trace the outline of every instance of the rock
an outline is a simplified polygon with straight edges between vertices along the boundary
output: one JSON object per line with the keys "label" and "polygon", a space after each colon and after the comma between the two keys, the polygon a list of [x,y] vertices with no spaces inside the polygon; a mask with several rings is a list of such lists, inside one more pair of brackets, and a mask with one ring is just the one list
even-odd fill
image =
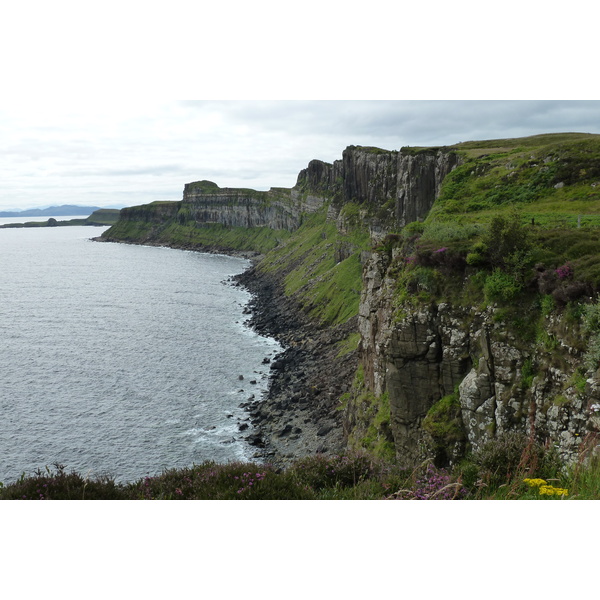
{"label": "rock", "polygon": [[333,428],[333,426],[329,425],[324,425],[319,428],[316,435],[320,437],[322,437],[328,434]]}
{"label": "rock", "polygon": [[278,437],[282,437],[288,434],[292,431],[292,426],[289,424],[288,423],[285,427],[278,432]]}

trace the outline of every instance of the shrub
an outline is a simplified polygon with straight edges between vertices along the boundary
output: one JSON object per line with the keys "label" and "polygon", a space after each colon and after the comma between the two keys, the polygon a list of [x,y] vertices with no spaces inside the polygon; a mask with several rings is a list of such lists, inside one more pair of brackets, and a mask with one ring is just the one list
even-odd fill
{"label": "shrub", "polygon": [[448,449],[457,443],[464,442],[465,437],[462,420],[460,403],[458,393],[456,392],[442,398],[430,408],[422,424],[424,430],[428,432],[435,444],[436,458],[436,466],[445,466],[448,462]]}
{"label": "shrub", "polygon": [[489,441],[477,452],[473,456],[473,462],[479,466],[481,479],[490,487],[496,487],[527,474],[536,474],[547,479],[557,476],[561,468],[561,464],[554,449],[547,449],[528,436],[523,433],[514,432],[503,434]]}
{"label": "shrub", "polygon": [[513,276],[497,268],[491,274],[487,276],[484,286],[484,294],[487,301],[509,302],[517,296],[523,287],[517,282]]}
{"label": "shrub", "polygon": [[39,470],[32,476],[28,477],[23,476],[13,484],[0,488],[0,499],[37,500],[117,500],[126,498],[126,494],[120,486],[116,485],[113,479],[108,476],[102,476],[92,479],[85,478],[76,472],[67,473],[64,465],[55,462],[53,470],[47,467],[45,473]]}
{"label": "shrub", "polygon": [[374,472],[374,467],[372,461],[368,455],[361,453],[353,453],[348,455],[336,456],[327,456],[319,454],[296,461],[290,470],[290,474],[302,485],[306,485],[316,491],[332,487],[347,487],[354,486],[370,477]]}
{"label": "shrub", "polygon": [[510,258],[514,253],[527,254],[531,248],[531,244],[528,233],[528,229],[524,228],[521,224],[521,218],[518,212],[514,211],[508,217],[500,216],[496,216],[491,220],[488,231],[483,240],[488,249],[488,253],[492,267],[506,267]]}
{"label": "shrub", "polygon": [[128,486],[129,498],[134,499],[183,500],[187,499],[218,500],[246,499],[250,500],[269,499],[311,499],[315,497],[310,489],[301,485],[285,473],[279,473],[272,466],[238,462],[221,464],[208,461],[190,468],[166,470],[161,476],[148,477]]}
{"label": "shrub", "polygon": [[396,499],[427,500],[451,500],[465,498],[467,491],[460,481],[456,481],[445,469],[436,467],[432,464],[428,464],[424,469],[418,469],[414,475],[414,481],[410,486],[396,492],[392,497]]}

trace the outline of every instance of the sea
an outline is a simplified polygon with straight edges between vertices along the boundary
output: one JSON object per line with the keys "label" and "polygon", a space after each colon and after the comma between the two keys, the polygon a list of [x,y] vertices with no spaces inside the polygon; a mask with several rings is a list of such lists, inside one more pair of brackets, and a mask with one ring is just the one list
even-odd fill
{"label": "sea", "polygon": [[[260,398],[269,388],[268,360],[283,350],[275,340],[259,335],[246,325],[250,293],[232,284],[230,278],[251,266],[242,258],[157,247],[91,241],[107,228],[72,226],[67,227],[0,229],[0,482],[6,484],[58,465],[91,477],[108,475],[120,484],[210,460],[221,462],[254,460],[255,448],[249,445],[239,427],[249,416],[240,404]],[[5,218],[0,223],[15,223],[15,218]]]}

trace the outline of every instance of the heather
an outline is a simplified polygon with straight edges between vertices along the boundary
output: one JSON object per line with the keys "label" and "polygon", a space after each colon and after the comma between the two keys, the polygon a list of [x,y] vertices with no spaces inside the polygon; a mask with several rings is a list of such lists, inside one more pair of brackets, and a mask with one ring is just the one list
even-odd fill
{"label": "heather", "polygon": [[[106,474],[98,477],[83,476],[59,464],[28,476],[24,475],[17,481],[0,487],[0,499],[13,500],[425,500],[524,499],[531,500],[600,499],[600,461],[584,452],[576,464],[565,470],[553,450],[519,433],[497,437],[454,467],[440,468],[429,460],[411,469],[401,468],[392,461],[384,461],[359,452],[333,456],[319,454],[297,460],[287,468],[248,462],[217,463],[210,461],[184,469],[170,469],[157,476],[146,476],[132,483],[120,484]],[[592,448],[592,441],[583,447]]]}

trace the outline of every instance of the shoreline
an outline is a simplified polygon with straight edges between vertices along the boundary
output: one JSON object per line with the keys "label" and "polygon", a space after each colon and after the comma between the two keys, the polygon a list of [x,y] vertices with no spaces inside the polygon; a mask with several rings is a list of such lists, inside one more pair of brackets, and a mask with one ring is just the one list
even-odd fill
{"label": "shoreline", "polygon": [[256,269],[264,255],[257,252],[230,250],[214,246],[200,247],[190,244],[172,244],[108,240],[97,237],[93,241],[162,247],[243,258],[250,261],[251,265],[241,273],[228,278],[229,284],[245,288],[252,295],[244,312],[250,317],[244,323],[261,335],[275,339],[284,349],[269,362],[268,386],[258,399],[242,402],[240,407],[248,413],[252,430],[247,436],[241,426],[248,421],[238,424],[240,436],[255,452],[252,458],[284,468],[296,459],[317,454],[338,454],[346,451],[342,414],[339,409],[339,398],[350,389],[357,366],[356,351],[338,359],[338,344],[351,332],[356,331],[357,316],[341,326],[321,328],[307,317],[294,300],[285,296],[281,279]]}

